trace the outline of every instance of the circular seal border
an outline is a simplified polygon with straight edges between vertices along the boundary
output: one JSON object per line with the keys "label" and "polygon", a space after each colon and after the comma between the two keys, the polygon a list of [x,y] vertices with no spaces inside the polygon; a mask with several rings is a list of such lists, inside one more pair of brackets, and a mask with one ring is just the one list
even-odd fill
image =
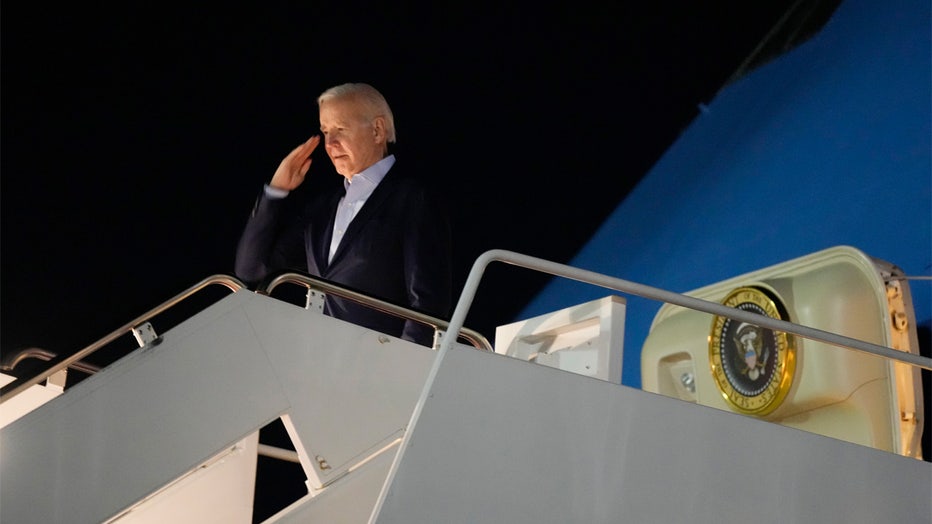
{"label": "circular seal border", "polygon": [[[760,333],[764,334],[761,344],[766,353],[766,366],[756,361],[756,367],[763,369],[755,372],[762,383],[754,388],[749,387],[750,380],[740,377],[746,370],[736,370],[737,346],[732,339],[737,330],[734,326],[737,321],[726,317],[714,316],[709,339],[709,358],[711,374],[724,399],[733,410],[745,414],[763,416],[773,412],[785,399],[792,385],[796,364],[796,340],[794,336],[761,328]],[[789,320],[789,316],[781,301],[775,295],[760,287],[748,286],[734,289],[722,301],[722,305],[761,314],[781,320]]]}

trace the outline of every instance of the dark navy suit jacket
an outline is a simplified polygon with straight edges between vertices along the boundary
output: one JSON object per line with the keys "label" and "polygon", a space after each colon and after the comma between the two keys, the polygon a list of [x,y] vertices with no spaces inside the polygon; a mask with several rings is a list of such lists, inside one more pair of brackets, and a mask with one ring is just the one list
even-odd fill
{"label": "dark navy suit jacket", "polygon": [[[297,269],[377,298],[444,319],[448,318],[451,302],[452,273],[450,224],[445,210],[422,183],[401,173],[396,162],[351,222],[332,260],[327,261],[337,204],[344,193],[343,186],[315,198],[297,218],[287,216],[286,199],[271,199],[263,193],[258,198],[238,244],[235,267],[236,276],[253,285],[272,272],[283,269]],[[324,312],[335,317],[382,332],[429,346],[433,336],[432,328],[377,311],[346,299],[328,295]]]}

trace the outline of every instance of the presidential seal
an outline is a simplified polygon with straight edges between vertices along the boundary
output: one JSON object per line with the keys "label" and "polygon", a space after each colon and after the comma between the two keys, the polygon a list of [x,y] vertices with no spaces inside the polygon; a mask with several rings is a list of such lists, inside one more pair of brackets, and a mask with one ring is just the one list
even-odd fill
{"label": "presidential seal", "polygon": [[[713,319],[709,341],[709,357],[712,376],[727,403],[736,411],[741,413],[762,416],[769,414],[778,407],[787,395],[792,384],[795,367],[795,337],[751,324],[719,316]],[[789,321],[785,308],[778,298],[763,289],[755,287],[742,287],[734,290],[725,297],[723,304],[740,310]]]}

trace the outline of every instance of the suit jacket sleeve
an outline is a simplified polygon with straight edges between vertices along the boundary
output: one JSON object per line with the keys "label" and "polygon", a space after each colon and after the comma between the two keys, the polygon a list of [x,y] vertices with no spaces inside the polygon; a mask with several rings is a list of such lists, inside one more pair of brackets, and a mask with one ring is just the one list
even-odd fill
{"label": "suit jacket sleeve", "polygon": [[[303,234],[301,227],[285,226],[286,220],[282,217],[288,212],[285,198],[270,198],[262,192],[257,199],[237,245],[234,271],[237,277],[250,285],[257,283],[274,270],[291,268],[304,271]],[[289,223],[300,225],[300,221],[286,221]]]}
{"label": "suit jacket sleeve", "polygon": [[[425,190],[417,191],[415,201],[410,203],[403,243],[405,285],[408,302],[411,308],[445,320],[449,318],[452,297],[452,245],[449,219],[444,207]],[[401,338],[431,345],[433,332],[430,328],[413,321],[407,321]]]}

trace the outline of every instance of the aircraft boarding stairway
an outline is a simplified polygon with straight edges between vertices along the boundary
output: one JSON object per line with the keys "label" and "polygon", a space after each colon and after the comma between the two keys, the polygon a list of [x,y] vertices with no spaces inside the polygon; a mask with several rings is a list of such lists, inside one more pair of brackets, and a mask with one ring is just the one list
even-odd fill
{"label": "aircraft boarding stairway", "polygon": [[[932,517],[932,464],[912,458],[522,360],[492,351],[462,326],[485,265],[503,261],[620,290],[740,316],[746,312],[508,252],[492,250],[478,259],[454,314],[434,349],[425,347],[343,322],[243,287],[233,279],[221,279],[233,292],[159,336],[145,337],[146,323],[132,322],[142,347],[18,417],[0,430],[0,520],[7,523],[252,522],[259,429],[281,417],[307,478],[308,494],[271,517],[267,522],[473,523],[478,522],[929,522]],[[3,387],[0,411],[10,409],[10,399],[47,386],[34,381]],[[801,326],[761,319],[761,323],[805,336],[827,336]],[[860,350],[884,352],[887,348],[831,336]],[[86,352],[54,362],[53,373],[79,361]],[[896,357],[929,370],[929,359],[904,354]]]}

